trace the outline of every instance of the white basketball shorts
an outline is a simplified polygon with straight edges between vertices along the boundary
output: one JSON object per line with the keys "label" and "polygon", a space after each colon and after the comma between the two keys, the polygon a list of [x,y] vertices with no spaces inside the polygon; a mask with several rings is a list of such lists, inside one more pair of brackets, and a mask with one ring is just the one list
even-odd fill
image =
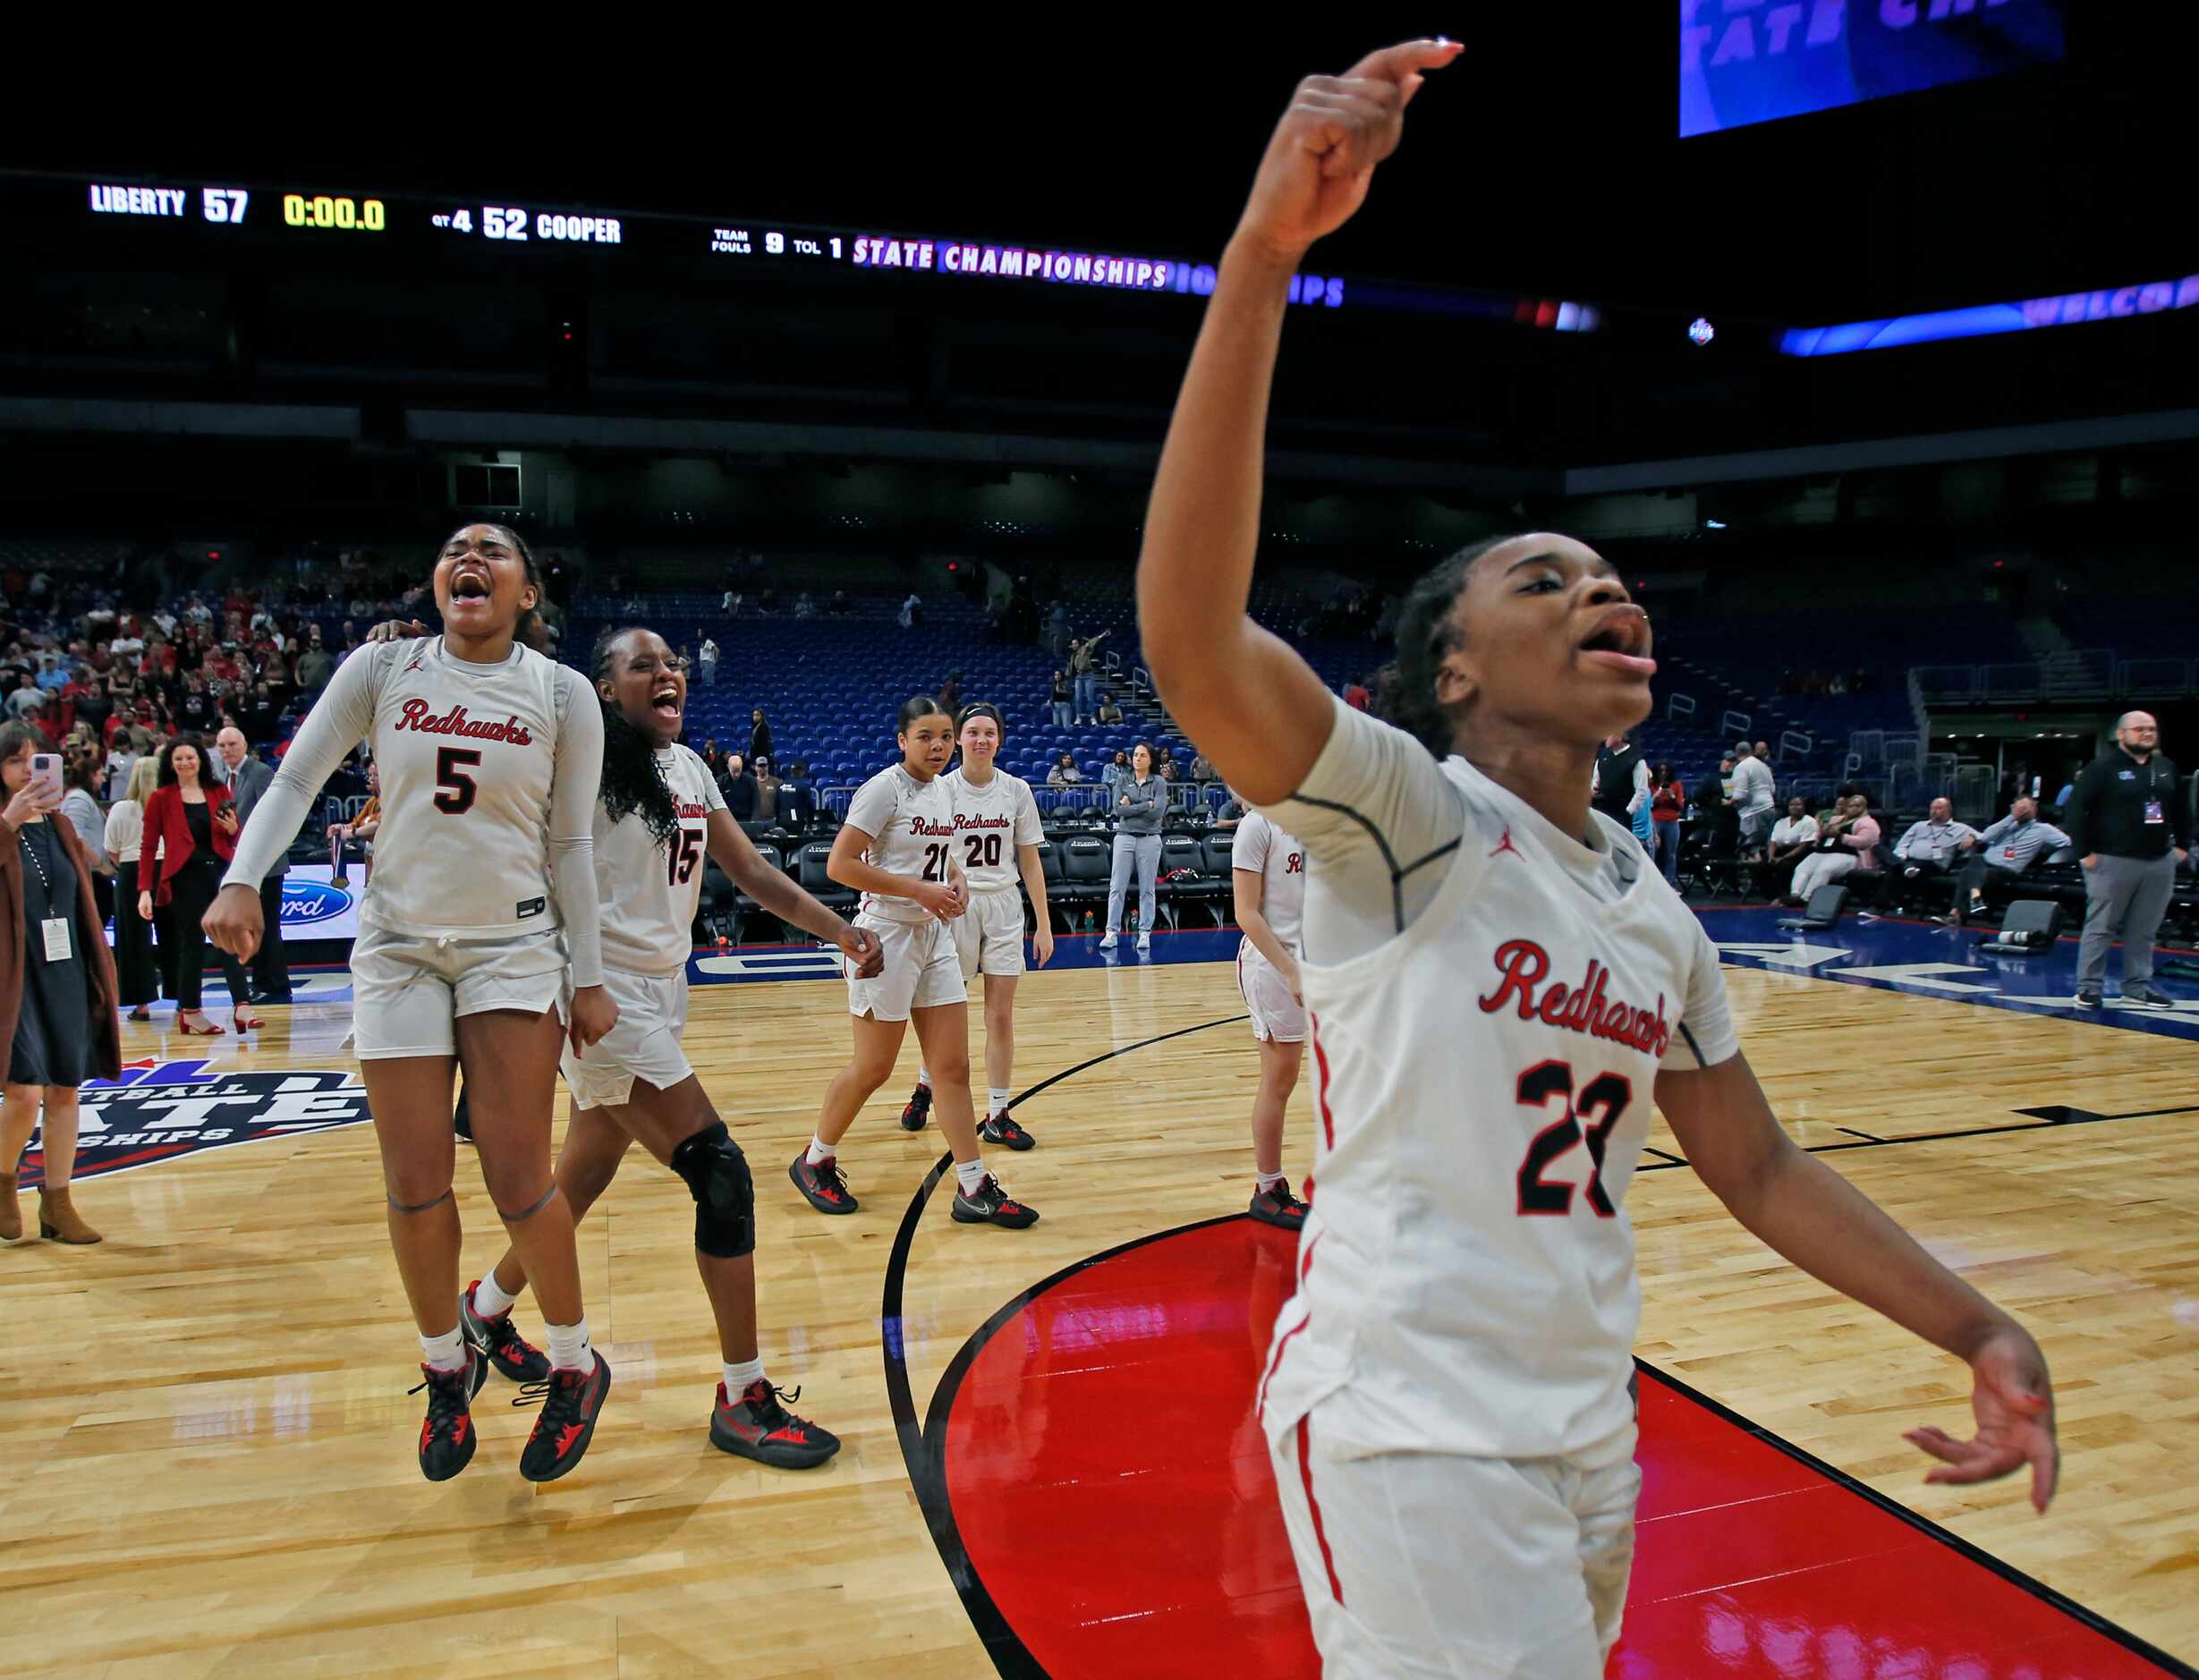
{"label": "white basketball shorts", "polygon": [[854,923],[876,934],[880,940],[885,967],[878,979],[858,980],[851,969],[848,979],[850,1013],[887,1022],[907,1021],[912,1009],[966,1003],[967,990],[953,936],[947,925],[929,917],[921,922],[904,922],[861,912]]}
{"label": "white basketball shorts", "polygon": [[662,1091],[677,1085],[693,1074],[681,1045],[688,1011],[688,980],[684,970],[667,975],[647,975],[607,967],[604,987],[618,1008],[618,1021],[611,1032],[576,1058],[568,1040],[561,1055],[561,1071],[576,1103],[583,1109],[621,1105],[628,1101],[636,1078]]}
{"label": "white basketball shorts", "polygon": [[569,1022],[571,996],[563,930],[554,928],[515,936],[480,940],[408,934],[367,923],[354,943],[350,963],[353,984],[353,1050],[360,1060],[455,1055],[454,1020],[463,1016],[505,1009],[536,1016],[553,1007]]}
{"label": "white basketball shorts", "polygon": [[1019,890],[1011,887],[975,892],[967,912],[949,924],[965,982],[980,974],[1005,977],[1019,976],[1025,972],[1023,903]]}
{"label": "white basketball shorts", "polygon": [[1517,1460],[1418,1453],[1349,1456],[1323,1450],[1320,1404],[1274,1443],[1270,1452],[1285,1519],[1326,1676],[1331,1680],[1387,1680],[1400,1676],[1532,1676],[1536,1680],[1596,1680],[1618,1637],[1634,1545],[1634,1514],[1641,1483],[1633,1423],[1584,1452],[1555,1458]]}
{"label": "white basketball shorts", "polygon": [[1262,1042],[1295,1043],[1304,1041],[1308,1035],[1308,1021],[1303,1004],[1294,997],[1280,971],[1247,940],[1241,944],[1237,963],[1237,981],[1250,1016],[1253,1037]]}

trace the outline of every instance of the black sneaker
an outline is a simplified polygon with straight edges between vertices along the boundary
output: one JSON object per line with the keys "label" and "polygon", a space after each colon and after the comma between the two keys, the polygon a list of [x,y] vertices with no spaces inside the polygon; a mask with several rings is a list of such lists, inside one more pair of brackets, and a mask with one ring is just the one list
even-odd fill
{"label": "black sneaker", "polygon": [[933,1094],[930,1086],[921,1083],[916,1086],[900,1117],[900,1124],[905,1131],[915,1133],[924,1129],[932,1100]]}
{"label": "black sneaker", "polygon": [[1006,1111],[984,1119],[978,1128],[979,1136],[985,1142],[1001,1145],[1018,1151],[1029,1150],[1036,1146],[1036,1139],[1015,1122]]}
{"label": "black sneaker", "polygon": [[829,1156],[814,1166],[808,1161],[806,1147],[789,1167],[789,1177],[811,1205],[820,1213],[837,1215],[854,1213],[860,1205],[849,1191],[845,1178],[836,1167],[836,1157]]}
{"label": "black sneaker", "polygon": [[1308,1205],[1295,1196],[1286,1179],[1269,1189],[1256,1189],[1248,1207],[1248,1213],[1255,1219],[1277,1227],[1295,1232],[1302,1228]]}
{"label": "black sneaker", "polygon": [[800,1397],[799,1387],[789,1396],[760,1379],[748,1385],[738,1403],[730,1401],[724,1383],[719,1384],[709,1430],[711,1443],[721,1450],[777,1468],[807,1469],[825,1463],[839,1450],[841,1443],[835,1435],[788,1412],[781,1402]]}
{"label": "black sneaker", "polygon": [[478,1278],[461,1294],[461,1328],[467,1344],[477,1351],[499,1375],[513,1382],[535,1383],[548,1380],[552,1368],[547,1355],[525,1341],[513,1325],[509,1311],[491,1319],[476,1312],[473,1292],[480,1286]]}
{"label": "black sneaker", "polygon": [[556,1480],[576,1467],[588,1448],[598,1417],[612,1382],[608,1365],[599,1352],[590,1371],[554,1370],[545,1382],[529,1385],[513,1403],[515,1407],[540,1398],[542,1406],[522,1453],[519,1469],[523,1478],[539,1484]]}
{"label": "black sneaker", "polygon": [[422,1364],[424,1381],[407,1393],[428,1391],[427,1409],[419,1444],[419,1461],[423,1476],[431,1481],[442,1481],[455,1476],[469,1464],[476,1450],[477,1438],[470,1415],[470,1403],[488,1378],[488,1365],[480,1354],[469,1347],[467,1367],[455,1371],[439,1371]]}
{"label": "black sneaker", "polygon": [[958,1189],[952,1209],[953,1220],[963,1223],[989,1223],[1009,1228],[1024,1228],[1037,1222],[1039,1212],[1012,1199],[1005,1186],[989,1174],[984,1176],[975,1192],[963,1192]]}
{"label": "black sneaker", "polygon": [[2175,1007],[2174,1000],[2159,992],[2144,982],[2126,982],[2120,991],[2120,1000],[2125,1005],[2149,1009],[2169,1010]]}
{"label": "black sneaker", "polygon": [[2074,1002],[2080,1009],[2098,1010],[2102,1007],[2101,991],[2097,988],[2080,987],[2075,995]]}

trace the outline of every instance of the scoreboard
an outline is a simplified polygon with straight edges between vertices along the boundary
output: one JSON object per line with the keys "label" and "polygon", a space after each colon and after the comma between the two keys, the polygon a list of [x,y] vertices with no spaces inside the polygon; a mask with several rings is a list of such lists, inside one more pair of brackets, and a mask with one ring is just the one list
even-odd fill
{"label": "scoreboard", "polygon": [[[1068,296],[1096,292],[1159,299],[1207,296],[1216,284],[1212,262],[1165,253],[955,235],[893,227],[822,227],[749,218],[623,211],[507,197],[424,196],[334,181],[163,180],[0,171],[0,217],[14,237],[59,253],[95,248],[128,262],[188,267],[240,261],[277,267],[311,252],[317,264],[386,274],[430,267],[442,259],[547,273],[573,267],[604,281],[670,271],[706,275],[768,270],[799,284],[805,278],[867,286],[1004,287]],[[1601,318],[1594,306],[1418,282],[1401,282],[1307,270],[1292,278],[1289,301],[1314,310],[1412,310],[1576,332],[1595,331]]]}

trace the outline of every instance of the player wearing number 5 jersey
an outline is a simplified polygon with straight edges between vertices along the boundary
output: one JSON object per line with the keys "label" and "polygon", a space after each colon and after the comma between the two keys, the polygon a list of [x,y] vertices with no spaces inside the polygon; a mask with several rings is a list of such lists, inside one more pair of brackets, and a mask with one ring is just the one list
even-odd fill
{"label": "player wearing number 5 jersey", "polygon": [[1013,1198],[984,1167],[970,1092],[965,983],[949,924],[969,908],[969,887],[957,854],[953,803],[941,779],[954,751],[955,722],[932,698],[921,695],[903,705],[896,722],[903,760],[872,776],[854,796],[827,865],[831,878],[864,894],[854,925],[876,934],[883,948],[884,970],[873,979],[851,972],[848,982],[855,1054],[827,1090],[811,1145],[790,1165],[790,1177],[812,1207],[826,1214],[850,1214],[858,1206],[836,1162],[837,1146],[862,1106],[888,1078],[912,1019],[934,1082],[940,1126],[953,1152],[959,1187],[951,1213],[955,1221],[1024,1228],[1040,1216]]}
{"label": "player wearing number 5 jersey", "polygon": [[[981,702],[964,708],[956,723],[963,764],[942,777],[951,806],[959,862],[970,889],[969,909],[950,924],[964,982],[983,974],[989,1103],[979,1133],[983,1141],[1021,1150],[1035,1147],[1035,1139],[1011,1116],[1015,1004],[1019,979],[1025,971],[1023,898],[1017,889],[1019,876],[1036,915],[1032,941],[1038,967],[1051,960],[1054,944],[1039,846],[1045,836],[1029,784],[996,768],[1005,725],[996,707]],[[901,1119],[905,1130],[921,1130],[931,1102],[930,1070],[925,1067]]]}
{"label": "player wearing number 5 jersey", "polygon": [[1300,973],[1318,1068],[1314,1187],[1297,1251],[1298,1294],[1281,1311],[1257,1396],[1316,1641],[1330,1674],[1598,1676],[1620,1628],[1638,1486],[1628,1382],[1639,1294],[1624,1200],[1655,1099],[1694,1168],[1748,1228],[1787,1259],[1971,1364],[1976,1439],[1913,1431],[1940,1481],[1983,1481],[2031,1464],[2033,1503],[2044,1509],[2058,1470],[2048,1371],[2035,1342],[1781,1129],[1732,1038],[1715,951],[1626,831],[1590,810],[1596,745],[1651,710],[1649,624],[1607,562],[1578,541],[1542,532],[1495,539],[1453,557],[1417,583],[1399,613],[1397,683],[1413,734],[1343,707],[1297,654],[1244,615],[1258,530],[1266,403],[1292,277],[1313,241],[1350,217],[1400,134],[1405,105],[1458,48],[1424,40],[1372,54],[1345,76],[1305,81],[1270,140],[1208,305],[1157,473],[1137,581],[1144,658],[1175,719],[1242,794],[1303,839],[1310,854]]}
{"label": "player wearing number 5 jersey", "polygon": [[[619,1020],[604,1040],[564,1060],[573,1107],[556,1175],[577,1220],[607,1187],[635,1140],[684,1182],[694,1199],[696,1260],[716,1317],[724,1369],[709,1432],[719,1448],[782,1468],[812,1468],[831,1457],[840,1444],[830,1433],[789,1413],[764,1371],[758,1342],[753,1252],[756,1239],[752,1182],[746,1160],[683,1054],[692,927],[708,854],[768,912],[843,949],[855,972],[877,972],[877,938],[847,926],[759,853],[734,821],[705,763],[676,740],[683,720],[686,668],[653,631],[633,627],[605,633],[593,661],[605,733],[602,795],[594,818],[595,864],[602,913],[606,986],[619,1005]],[[511,1307],[527,1276],[517,1247],[468,1291],[463,1311],[468,1336],[505,1375],[524,1378],[532,1353],[511,1325]]]}
{"label": "player wearing number 5 jersey", "polygon": [[617,1009],[604,991],[591,828],[602,755],[602,713],[582,675],[542,658],[515,640],[542,587],[531,555],[508,528],[483,523],[456,531],[440,551],[433,583],[445,629],[440,638],[376,643],[350,656],[312,709],[246,827],[205,929],[219,946],[248,958],[261,934],[258,885],[295,835],[314,794],[353,746],[368,742],[378,770],[385,819],[352,955],[354,1039],[381,1148],[392,1243],[420,1336],[429,1398],[419,1462],[430,1481],[457,1474],[475,1451],[468,1404],[488,1368],[465,1346],[459,1320],[460,1222],[453,1198],[453,1062],[465,1068],[474,1136],[490,1197],[526,1262],[551,1342],[545,1403],[521,1460],[522,1475],[539,1482],[566,1474],[585,1453],[611,1374],[589,1341],[569,1208],[551,1174],[550,1110],[561,1048],[586,1048],[614,1026]]}

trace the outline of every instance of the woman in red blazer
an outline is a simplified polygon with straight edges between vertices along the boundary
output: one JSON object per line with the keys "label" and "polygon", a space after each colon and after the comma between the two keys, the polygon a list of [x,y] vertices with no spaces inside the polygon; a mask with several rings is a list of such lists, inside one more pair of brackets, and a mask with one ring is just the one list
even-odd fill
{"label": "woman in red blazer", "polygon": [[[144,805],[138,914],[156,922],[160,945],[173,949],[180,1031],[217,1036],[225,1029],[208,1021],[201,1007],[201,980],[207,947],[200,920],[217,895],[241,828],[227,788],[205,777],[206,757],[195,734],[185,733],[170,739],[161,749],[157,785]],[[233,1004],[234,1027],[240,1035],[264,1023],[249,1015],[247,978],[241,962],[226,952],[217,952]]]}

